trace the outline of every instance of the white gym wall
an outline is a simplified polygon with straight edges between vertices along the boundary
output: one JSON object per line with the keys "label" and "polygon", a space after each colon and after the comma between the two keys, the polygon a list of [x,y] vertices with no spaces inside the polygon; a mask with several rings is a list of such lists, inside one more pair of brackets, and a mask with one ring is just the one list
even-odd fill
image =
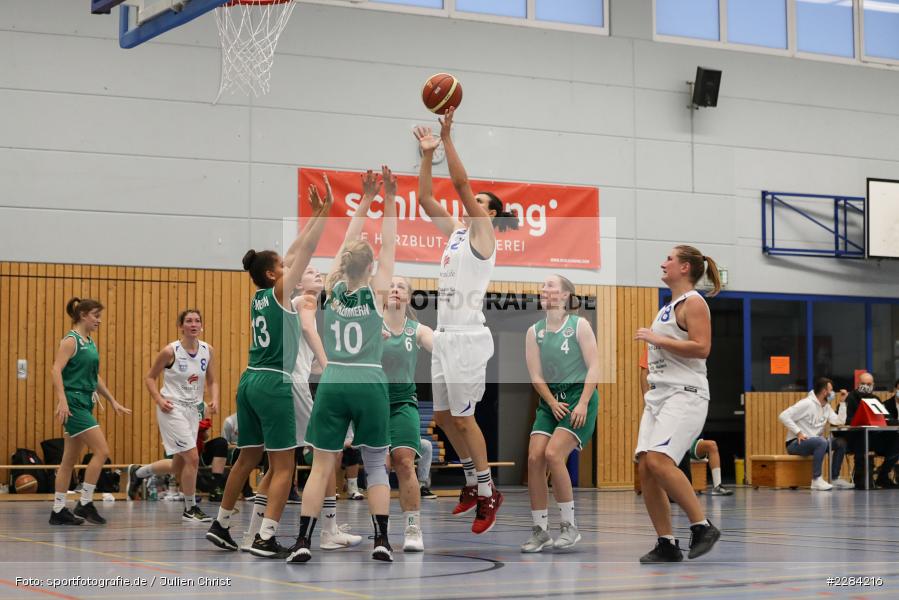
{"label": "white gym wall", "polygon": [[[429,120],[417,94],[425,77],[441,69],[455,73],[466,86],[458,121],[457,143],[472,177],[599,186],[602,217],[615,218],[614,238],[603,239],[603,258],[619,285],[659,286],[658,265],[674,242],[690,242],[728,267],[732,290],[895,296],[899,293],[899,262],[769,258],[760,254],[760,189],[864,196],[866,177],[899,179],[899,73],[889,70],[652,41],[652,0],[612,0],[611,37],[358,9],[344,3],[299,5],[279,44],[270,96],[252,101],[234,95],[211,107],[219,79],[218,39],[212,14],[131,51],[117,49],[117,16],[90,16],[87,2],[2,0],[0,92],[0,260],[199,267],[237,269],[247,247],[272,247],[281,240],[281,217],[296,215],[297,166],[362,169],[388,163],[398,172],[415,173],[418,159],[410,127]],[[719,107],[696,112],[692,147],[685,80],[692,78],[697,64],[723,70]],[[543,272],[500,270],[498,279],[540,278]],[[408,274],[434,276],[434,266],[402,266]],[[595,282],[598,275],[575,271],[576,281]]]}

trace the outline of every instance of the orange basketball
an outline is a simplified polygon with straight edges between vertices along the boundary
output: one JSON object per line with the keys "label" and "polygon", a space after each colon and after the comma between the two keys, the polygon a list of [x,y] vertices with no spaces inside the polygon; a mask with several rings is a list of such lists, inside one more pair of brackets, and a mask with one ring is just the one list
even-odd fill
{"label": "orange basketball", "polygon": [[31,474],[22,474],[15,478],[15,489],[16,493],[37,493],[38,483],[37,481]]}
{"label": "orange basketball", "polygon": [[458,108],[461,102],[463,93],[461,84],[457,78],[452,75],[445,73],[439,73],[430,77],[426,82],[422,90],[422,99],[428,110],[437,114],[443,114],[451,107]]}

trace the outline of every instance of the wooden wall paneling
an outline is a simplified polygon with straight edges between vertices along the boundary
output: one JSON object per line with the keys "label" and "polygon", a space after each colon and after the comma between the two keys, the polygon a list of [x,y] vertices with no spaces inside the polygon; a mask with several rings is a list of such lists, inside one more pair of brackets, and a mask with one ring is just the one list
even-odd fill
{"label": "wooden wall paneling", "polygon": [[0,459],[6,461],[14,448],[9,433],[8,427],[10,420],[10,407],[14,406],[12,402],[13,383],[15,376],[15,360],[10,354],[10,331],[11,319],[10,312],[14,304],[9,296],[12,285],[11,265],[7,263],[0,263],[0,378],[4,383],[0,388],[0,423],[3,428],[0,439],[3,455]]}
{"label": "wooden wall paneling", "polygon": [[[22,276],[27,275],[27,265],[19,265],[15,286],[15,294],[17,305],[14,323],[16,336],[15,349],[15,359],[21,359],[26,357],[27,338],[27,285]],[[25,440],[26,422],[26,382],[21,380],[13,379],[16,391],[16,440]]]}

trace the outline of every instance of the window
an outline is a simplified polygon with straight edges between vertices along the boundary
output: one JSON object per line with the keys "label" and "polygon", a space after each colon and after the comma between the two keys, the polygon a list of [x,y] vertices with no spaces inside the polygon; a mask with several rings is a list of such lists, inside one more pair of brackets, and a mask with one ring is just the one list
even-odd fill
{"label": "window", "polygon": [[872,57],[899,60],[899,0],[864,0],[863,5],[864,43],[864,54],[868,57]]}
{"label": "window", "polygon": [[527,0],[456,0],[455,7],[458,11],[486,14],[509,17],[525,18],[527,15]]}
{"label": "window", "polygon": [[893,384],[899,377],[899,305],[893,304],[873,304],[872,309],[872,371],[877,389],[892,389]]}
{"label": "window", "polygon": [[443,0],[372,0],[372,2],[382,4],[393,4],[418,7],[442,9],[444,6]]}
{"label": "window", "polygon": [[796,0],[796,15],[797,47],[799,51],[812,53],[848,57],[855,57],[854,46],[853,0]]}
{"label": "window", "polygon": [[854,386],[854,370],[866,368],[865,328],[865,307],[863,303],[827,302],[813,302],[812,373],[814,377],[824,376],[833,380],[835,388],[851,390]]}
{"label": "window", "polygon": [[751,366],[753,391],[807,391],[809,386],[807,378],[806,343],[806,302],[798,301],[751,299]]}
{"label": "window", "polygon": [[787,0],[727,0],[727,42],[734,43],[784,49],[788,48],[787,22]]}
{"label": "window", "polygon": [[604,23],[604,4],[602,0],[536,0],[536,19],[541,20],[588,26],[602,27]]}
{"label": "window", "polygon": [[656,0],[656,33],[661,35],[685,37],[716,41],[720,39],[718,0]]}

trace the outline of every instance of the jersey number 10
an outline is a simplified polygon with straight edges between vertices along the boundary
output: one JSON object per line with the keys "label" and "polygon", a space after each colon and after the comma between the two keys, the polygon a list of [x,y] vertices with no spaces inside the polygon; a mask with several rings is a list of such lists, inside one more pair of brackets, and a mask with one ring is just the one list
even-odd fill
{"label": "jersey number 10", "polygon": [[335,348],[337,352],[342,352],[341,336],[343,340],[343,345],[348,353],[353,355],[358,354],[361,349],[362,343],[362,329],[360,323],[356,322],[349,322],[343,329],[343,335],[341,335],[341,321],[334,321],[330,328],[334,332],[335,344]]}

